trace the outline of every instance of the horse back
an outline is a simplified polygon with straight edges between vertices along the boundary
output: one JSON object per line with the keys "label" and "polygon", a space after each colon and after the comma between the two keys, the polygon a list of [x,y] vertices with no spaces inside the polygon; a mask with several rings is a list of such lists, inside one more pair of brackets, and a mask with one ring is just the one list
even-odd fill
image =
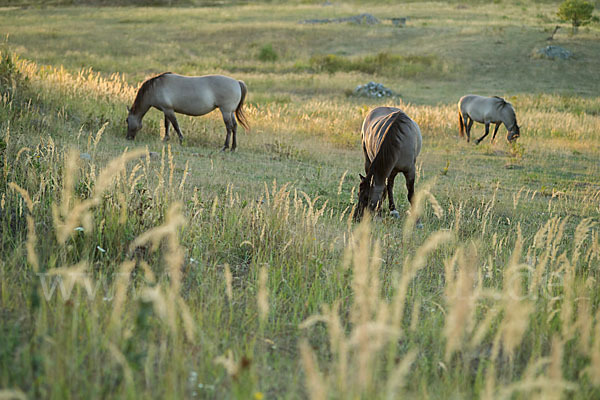
{"label": "horse back", "polygon": [[422,141],[421,133],[418,125],[399,108],[389,107],[378,107],[371,111],[364,120],[362,129],[363,139],[363,145],[366,151],[365,155],[371,161],[374,168],[382,168],[389,172],[392,168],[402,171],[407,171],[413,168],[417,157],[420,152]]}
{"label": "horse back", "polygon": [[504,118],[503,116],[506,105],[511,105],[502,98],[495,96],[491,97],[487,97],[476,95],[465,95],[459,101],[459,109],[463,115],[467,115],[474,121],[482,123],[492,123],[503,122]]}
{"label": "horse back", "polygon": [[241,88],[239,82],[232,78],[221,75],[191,76],[185,76],[174,74],[168,74],[162,79],[156,91],[155,101],[160,105],[166,108],[170,108],[179,113],[190,115],[203,115],[213,110],[218,107],[227,112],[233,112],[239,104],[241,97]]}

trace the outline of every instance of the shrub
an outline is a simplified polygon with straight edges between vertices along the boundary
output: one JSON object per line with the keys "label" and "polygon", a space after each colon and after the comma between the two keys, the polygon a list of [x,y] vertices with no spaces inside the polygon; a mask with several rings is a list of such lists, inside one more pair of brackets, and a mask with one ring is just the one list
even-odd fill
{"label": "shrub", "polygon": [[261,48],[258,55],[258,59],[265,62],[267,61],[272,62],[276,61],[278,59],[278,55],[277,53],[273,48],[271,44],[267,44]]}
{"label": "shrub", "polygon": [[368,55],[364,57],[349,58],[332,54],[322,55],[315,55],[310,58],[309,63],[310,67],[315,71],[320,72],[327,72],[331,74],[338,72],[348,72],[355,71],[370,74],[407,78],[441,76],[445,71],[445,63],[436,56],[430,55],[403,55],[391,54],[383,52],[373,55]]}
{"label": "shrub", "polygon": [[16,55],[12,54],[8,49],[6,45],[4,48],[0,50],[0,89],[3,91],[8,90],[14,86],[21,78],[20,73],[16,65]]}
{"label": "shrub", "polygon": [[558,17],[562,20],[571,22],[573,34],[577,32],[578,27],[587,24],[591,21],[594,8],[592,4],[584,0],[565,0],[559,7],[557,14]]}

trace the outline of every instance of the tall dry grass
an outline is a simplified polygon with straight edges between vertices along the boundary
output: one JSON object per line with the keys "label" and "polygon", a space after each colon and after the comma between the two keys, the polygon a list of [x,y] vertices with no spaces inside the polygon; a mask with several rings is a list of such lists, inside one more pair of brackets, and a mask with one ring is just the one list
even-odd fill
{"label": "tall dry grass", "polygon": [[[440,198],[439,183],[420,183],[417,204],[402,226],[379,217],[355,227],[350,219],[355,192],[345,170],[331,179],[332,193],[309,192],[297,182],[258,182],[251,191],[231,183],[216,188],[197,186],[193,160],[168,145],[152,156],[149,149],[119,151],[104,161],[115,113],[92,129],[80,128],[76,151],[62,137],[49,135],[42,124],[30,125],[37,104],[56,104],[49,91],[82,103],[105,100],[109,111],[133,94],[118,77],[89,79],[24,63],[20,67],[32,86],[3,95],[2,108],[11,121],[2,125],[2,214],[0,300],[7,324],[24,335],[9,332],[2,337],[8,350],[0,358],[3,366],[14,365],[16,373],[2,369],[2,387],[21,389],[4,393],[42,398],[79,397],[240,397],[381,398],[443,396],[499,398],[593,397],[600,389],[600,330],[596,284],[600,250],[597,220],[598,190],[592,187],[565,194],[525,188],[503,197],[499,183],[483,199],[470,194],[466,185],[460,204]],[[293,135],[305,134],[336,143],[357,141],[349,132],[346,139],[336,136],[343,128],[350,132],[368,109],[351,101],[327,104],[314,100],[296,107],[271,104],[249,107],[259,132],[248,148],[261,149],[262,132],[276,132],[281,153],[298,151]],[[551,126],[585,121],[581,139],[595,144],[593,112],[546,120],[533,117],[554,100],[531,102],[527,96],[513,100],[539,127],[536,138],[552,141]],[[454,136],[455,105],[423,106],[401,104],[436,141]],[[301,169],[328,151],[325,147],[312,155],[283,158]],[[14,133],[37,125],[31,138]],[[574,204],[587,217],[569,216]],[[40,280],[59,282],[53,291]],[[128,93],[114,101],[112,90]],[[78,116],[77,105],[67,111]]]}

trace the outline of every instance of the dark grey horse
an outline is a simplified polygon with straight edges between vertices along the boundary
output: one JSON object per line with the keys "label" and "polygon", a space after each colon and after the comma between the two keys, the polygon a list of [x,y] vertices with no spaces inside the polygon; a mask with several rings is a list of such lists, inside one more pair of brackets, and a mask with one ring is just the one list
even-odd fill
{"label": "dark grey horse", "polygon": [[379,107],[370,111],[363,122],[362,131],[362,144],[365,160],[365,166],[366,176],[359,175],[361,179],[358,196],[358,204],[354,214],[354,220],[360,220],[367,206],[373,211],[379,208],[387,189],[391,216],[399,217],[399,213],[396,211],[393,197],[394,178],[401,171],[405,176],[409,202],[412,206],[416,168],[416,160],[421,150],[422,138],[419,126],[400,109],[392,107]]}

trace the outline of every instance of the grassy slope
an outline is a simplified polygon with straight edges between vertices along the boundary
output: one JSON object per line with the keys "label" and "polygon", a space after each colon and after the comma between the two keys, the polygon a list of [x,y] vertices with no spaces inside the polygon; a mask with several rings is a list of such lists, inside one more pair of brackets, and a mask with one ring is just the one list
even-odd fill
{"label": "grassy slope", "polygon": [[[404,261],[437,230],[451,228],[459,241],[435,253],[410,287],[409,308],[418,300],[422,313],[416,331],[406,330],[400,346],[390,346],[369,393],[383,393],[375,387],[384,384],[393,359],[414,348],[419,351],[407,390],[422,397],[477,396],[490,378],[484,361],[492,346],[493,328],[481,345],[466,349],[445,368],[444,316],[451,308],[445,296],[444,262],[463,244],[476,243],[483,286],[502,291],[503,275],[520,227],[531,257],[533,235],[552,217],[566,218],[567,238],[586,216],[597,220],[598,166],[600,100],[592,95],[598,92],[598,26],[593,26],[574,38],[559,34],[556,42],[576,52],[574,61],[556,62],[531,57],[533,48],[543,47],[553,7],[501,5],[460,8],[455,5],[410,3],[398,8],[391,6],[246,6],[238,8],[175,9],[81,8],[0,11],[0,24],[10,36],[11,49],[39,64],[62,65],[69,71],[90,67],[106,76],[118,71],[133,86],[150,74],[166,70],[192,74],[223,72],[245,80],[250,89],[252,133],[240,135],[237,154],[215,153],[223,139],[223,125],[216,113],[204,118],[179,118],[188,142],[183,147],[173,144],[173,168],[154,158],[134,191],[124,183],[94,213],[95,233],[60,246],[51,239],[36,244],[42,269],[85,261],[102,277],[116,270],[134,236],[162,223],[171,202],[181,199],[188,224],[180,237],[186,256],[182,293],[191,311],[197,332],[190,342],[157,317],[146,321],[144,304],[131,300],[120,330],[109,323],[113,305],[100,299],[64,303],[58,299],[36,308],[29,297],[31,273],[23,275],[26,229],[19,197],[5,185],[14,180],[37,199],[34,217],[40,237],[54,237],[49,203],[59,201],[64,147],[90,152],[97,169],[133,143],[124,140],[123,109],[132,99],[131,87],[118,97],[102,95],[114,85],[93,84],[73,94],[68,88],[82,84],[30,67],[31,82],[3,100],[2,136],[7,144],[4,183],[7,205],[3,218],[2,300],[4,337],[0,386],[20,388],[33,396],[103,396],[113,392],[125,395],[192,396],[198,383],[207,385],[200,397],[240,396],[260,391],[274,397],[306,395],[297,348],[299,338],[309,337],[323,369],[331,359],[323,326],[300,331],[298,325],[325,305],[339,300],[343,315],[352,312],[351,274],[340,263],[351,232],[343,216],[352,205],[357,173],[363,171],[357,131],[364,113],[381,102],[347,98],[343,92],[369,80],[380,81],[403,95],[401,104],[421,124],[425,138],[418,186],[435,179],[432,191],[446,213],[438,220],[428,206],[423,217],[426,226],[406,241],[396,220],[381,219],[373,230],[382,247],[381,277],[384,300],[393,297],[398,272],[409,265]],[[456,140],[455,100],[466,92],[506,95],[515,105],[524,131],[518,147],[510,149],[504,142],[476,147]],[[498,391],[505,384],[529,379],[522,374],[527,364],[550,353],[552,337],[558,335],[570,347],[567,317],[551,319],[555,303],[546,297],[538,302],[524,341],[510,360],[503,353],[498,362]],[[435,75],[403,77],[391,74],[375,76],[358,72],[312,73],[310,56],[330,53],[352,58],[380,53],[435,56],[445,67]],[[410,17],[407,27],[297,24],[301,19],[345,16],[368,11],[381,18],[397,14]],[[302,191],[326,212],[313,224],[306,222],[307,202],[290,201],[290,209],[265,200],[265,188],[277,180],[278,188],[287,183],[291,200]],[[151,111],[135,143],[159,154],[168,149],[157,139],[161,115]],[[259,267],[269,265],[270,318],[262,322],[256,303]],[[231,348],[237,361],[245,355],[253,362],[234,380],[212,361]],[[561,368],[564,379],[575,382],[588,361],[588,350],[569,355]],[[593,253],[588,264],[579,265],[578,283],[597,278]],[[235,297],[233,304],[225,298],[224,266],[231,265]],[[274,63],[257,61],[259,49],[270,42],[280,58]],[[131,216],[123,223],[118,223],[118,192],[123,189]],[[592,397],[597,389],[586,380],[575,390],[580,397]],[[599,297],[579,285],[577,295],[590,297],[593,316]],[[143,255],[157,273],[166,265],[150,253]],[[89,141],[106,121],[107,126],[96,148]],[[182,193],[176,190],[187,161],[189,174]],[[406,207],[401,177],[396,188],[397,202]],[[175,182],[155,189],[162,174],[166,181],[172,168]],[[84,182],[94,182],[91,165],[83,164]],[[572,248],[569,239],[557,241],[561,252]],[[52,155],[48,134],[60,150]],[[76,195],[90,195],[83,183]],[[96,245],[109,250],[106,256],[96,250]],[[22,147],[32,149],[15,158]]]}

